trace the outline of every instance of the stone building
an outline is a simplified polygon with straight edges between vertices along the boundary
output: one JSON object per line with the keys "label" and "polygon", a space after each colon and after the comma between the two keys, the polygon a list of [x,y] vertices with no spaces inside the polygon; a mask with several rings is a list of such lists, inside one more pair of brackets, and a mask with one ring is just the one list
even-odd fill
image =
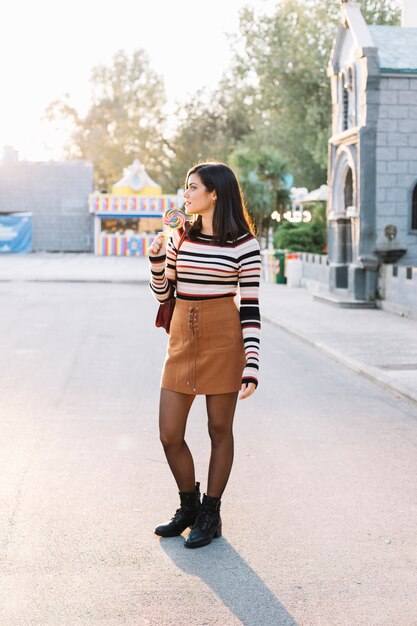
{"label": "stone building", "polygon": [[32,251],[72,252],[91,252],[93,245],[93,219],[88,210],[88,196],[93,188],[93,168],[91,163],[83,161],[45,162],[11,162],[5,161],[0,163],[0,214],[32,213]]}
{"label": "stone building", "polygon": [[329,201],[328,205],[329,247],[328,258],[330,291],[343,292],[354,300],[373,301],[384,291],[386,272],[380,269],[384,263],[397,263],[408,267],[417,266],[417,3],[413,0],[405,0],[403,26],[367,26],[358,3],[347,0],[341,3],[341,20],[328,68],[332,95],[332,136],[329,142]]}

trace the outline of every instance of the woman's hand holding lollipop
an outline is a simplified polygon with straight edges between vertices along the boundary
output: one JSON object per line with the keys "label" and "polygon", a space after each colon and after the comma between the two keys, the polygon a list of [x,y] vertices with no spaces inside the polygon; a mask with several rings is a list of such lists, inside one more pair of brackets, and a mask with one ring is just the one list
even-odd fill
{"label": "woman's hand holding lollipop", "polygon": [[162,232],[157,235],[148,250],[149,256],[163,256],[166,252],[166,246],[165,235],[167,236],[171,235],[173,230],[177,230],[185,225],[185,214],[179,209],[173,208],[166,211],[163,218],[163,223],[170,228],[164,233]]}
{"label": "woman's hand holding lollipop", "polygon": [[148,249],[148,256],[150,257],[163,256],[166,252],[166,246],[164,234],[163,232],[159,232]]}

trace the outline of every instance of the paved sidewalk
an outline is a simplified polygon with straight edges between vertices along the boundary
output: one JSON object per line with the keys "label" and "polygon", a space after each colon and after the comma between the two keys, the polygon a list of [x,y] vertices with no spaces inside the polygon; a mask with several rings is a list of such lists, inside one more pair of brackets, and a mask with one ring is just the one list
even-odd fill
{"label": "paved sidewalk", "polygon": [[310,292],[303,288],[289,288],[284,285],[263,284],[261,291],[261,305],[263,318],[275,324],[312,345],[339,362],[394,392],[412,401],[417,403],[417,322],[377,309],[357,309],[341,308],[314,299]]}
{"label": "paved sidewalk", "polygon": [[[332,358],[394,392],[417,403],[417,322],[379,310],[344,309],[314,300],[308,290],[272,284],[263,283],[261,291],[261,307],[263,319],[279,326],[317,348]],[[42,254],[0,256],[0,282],[11,281],[108,282],[147,283],[149,275],[147,258],[138,257],[98,257],[88,254]]]}
{"label": "paved sidewalk", "polygon": [[149,282],[149,273],[147,259],[142,257],[102,257],[84,253],[37,253],[28,254],[0,255],[0,283],[5,281],[42,282]]}

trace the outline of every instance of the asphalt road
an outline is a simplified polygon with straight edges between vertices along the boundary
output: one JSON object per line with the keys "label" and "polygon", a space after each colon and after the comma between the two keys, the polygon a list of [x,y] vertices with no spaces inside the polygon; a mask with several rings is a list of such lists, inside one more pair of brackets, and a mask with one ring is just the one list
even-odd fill
{"label": "asphalt road", "polygon": [[[197,551],[184,550],[181,538],[161,539],[153,534],[153,526],[169,518],[177,506],[177,494],[158,440],[157,417],[159,378],[165,348],[166,334],[152,326],[157,306],[145,286],[111,284],[53,284],[9,283],[0,285],[0,626],[150,625],[155,626],[417,626],[417,410],[267,323],[263,332],[261,384],[255,396],[239,404],[235,425],[236,453],[234,470],[222,503],[224,537]],[[209,449],[202,398],[196,400],[189,422],[188,441],[195,456],[198,477],[204,490]]]}

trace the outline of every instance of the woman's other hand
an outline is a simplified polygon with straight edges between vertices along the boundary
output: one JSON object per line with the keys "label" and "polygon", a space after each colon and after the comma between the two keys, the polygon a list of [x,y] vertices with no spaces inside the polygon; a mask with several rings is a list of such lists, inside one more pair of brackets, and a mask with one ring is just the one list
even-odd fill
{"label": "woman's other hand", "polygon": [[148,256],[151,257],[162,256],[166,254],[166,245],[164,233],[160,232],[155,238],[151,244],[148,249]]}
{"label": "woman's other hand", "polygon": [[245,399],[254,393],[256,387],[255,383],[250,382],[248,383],[243,383],[241,387],[241,393],[239,397],[239,399]]}

